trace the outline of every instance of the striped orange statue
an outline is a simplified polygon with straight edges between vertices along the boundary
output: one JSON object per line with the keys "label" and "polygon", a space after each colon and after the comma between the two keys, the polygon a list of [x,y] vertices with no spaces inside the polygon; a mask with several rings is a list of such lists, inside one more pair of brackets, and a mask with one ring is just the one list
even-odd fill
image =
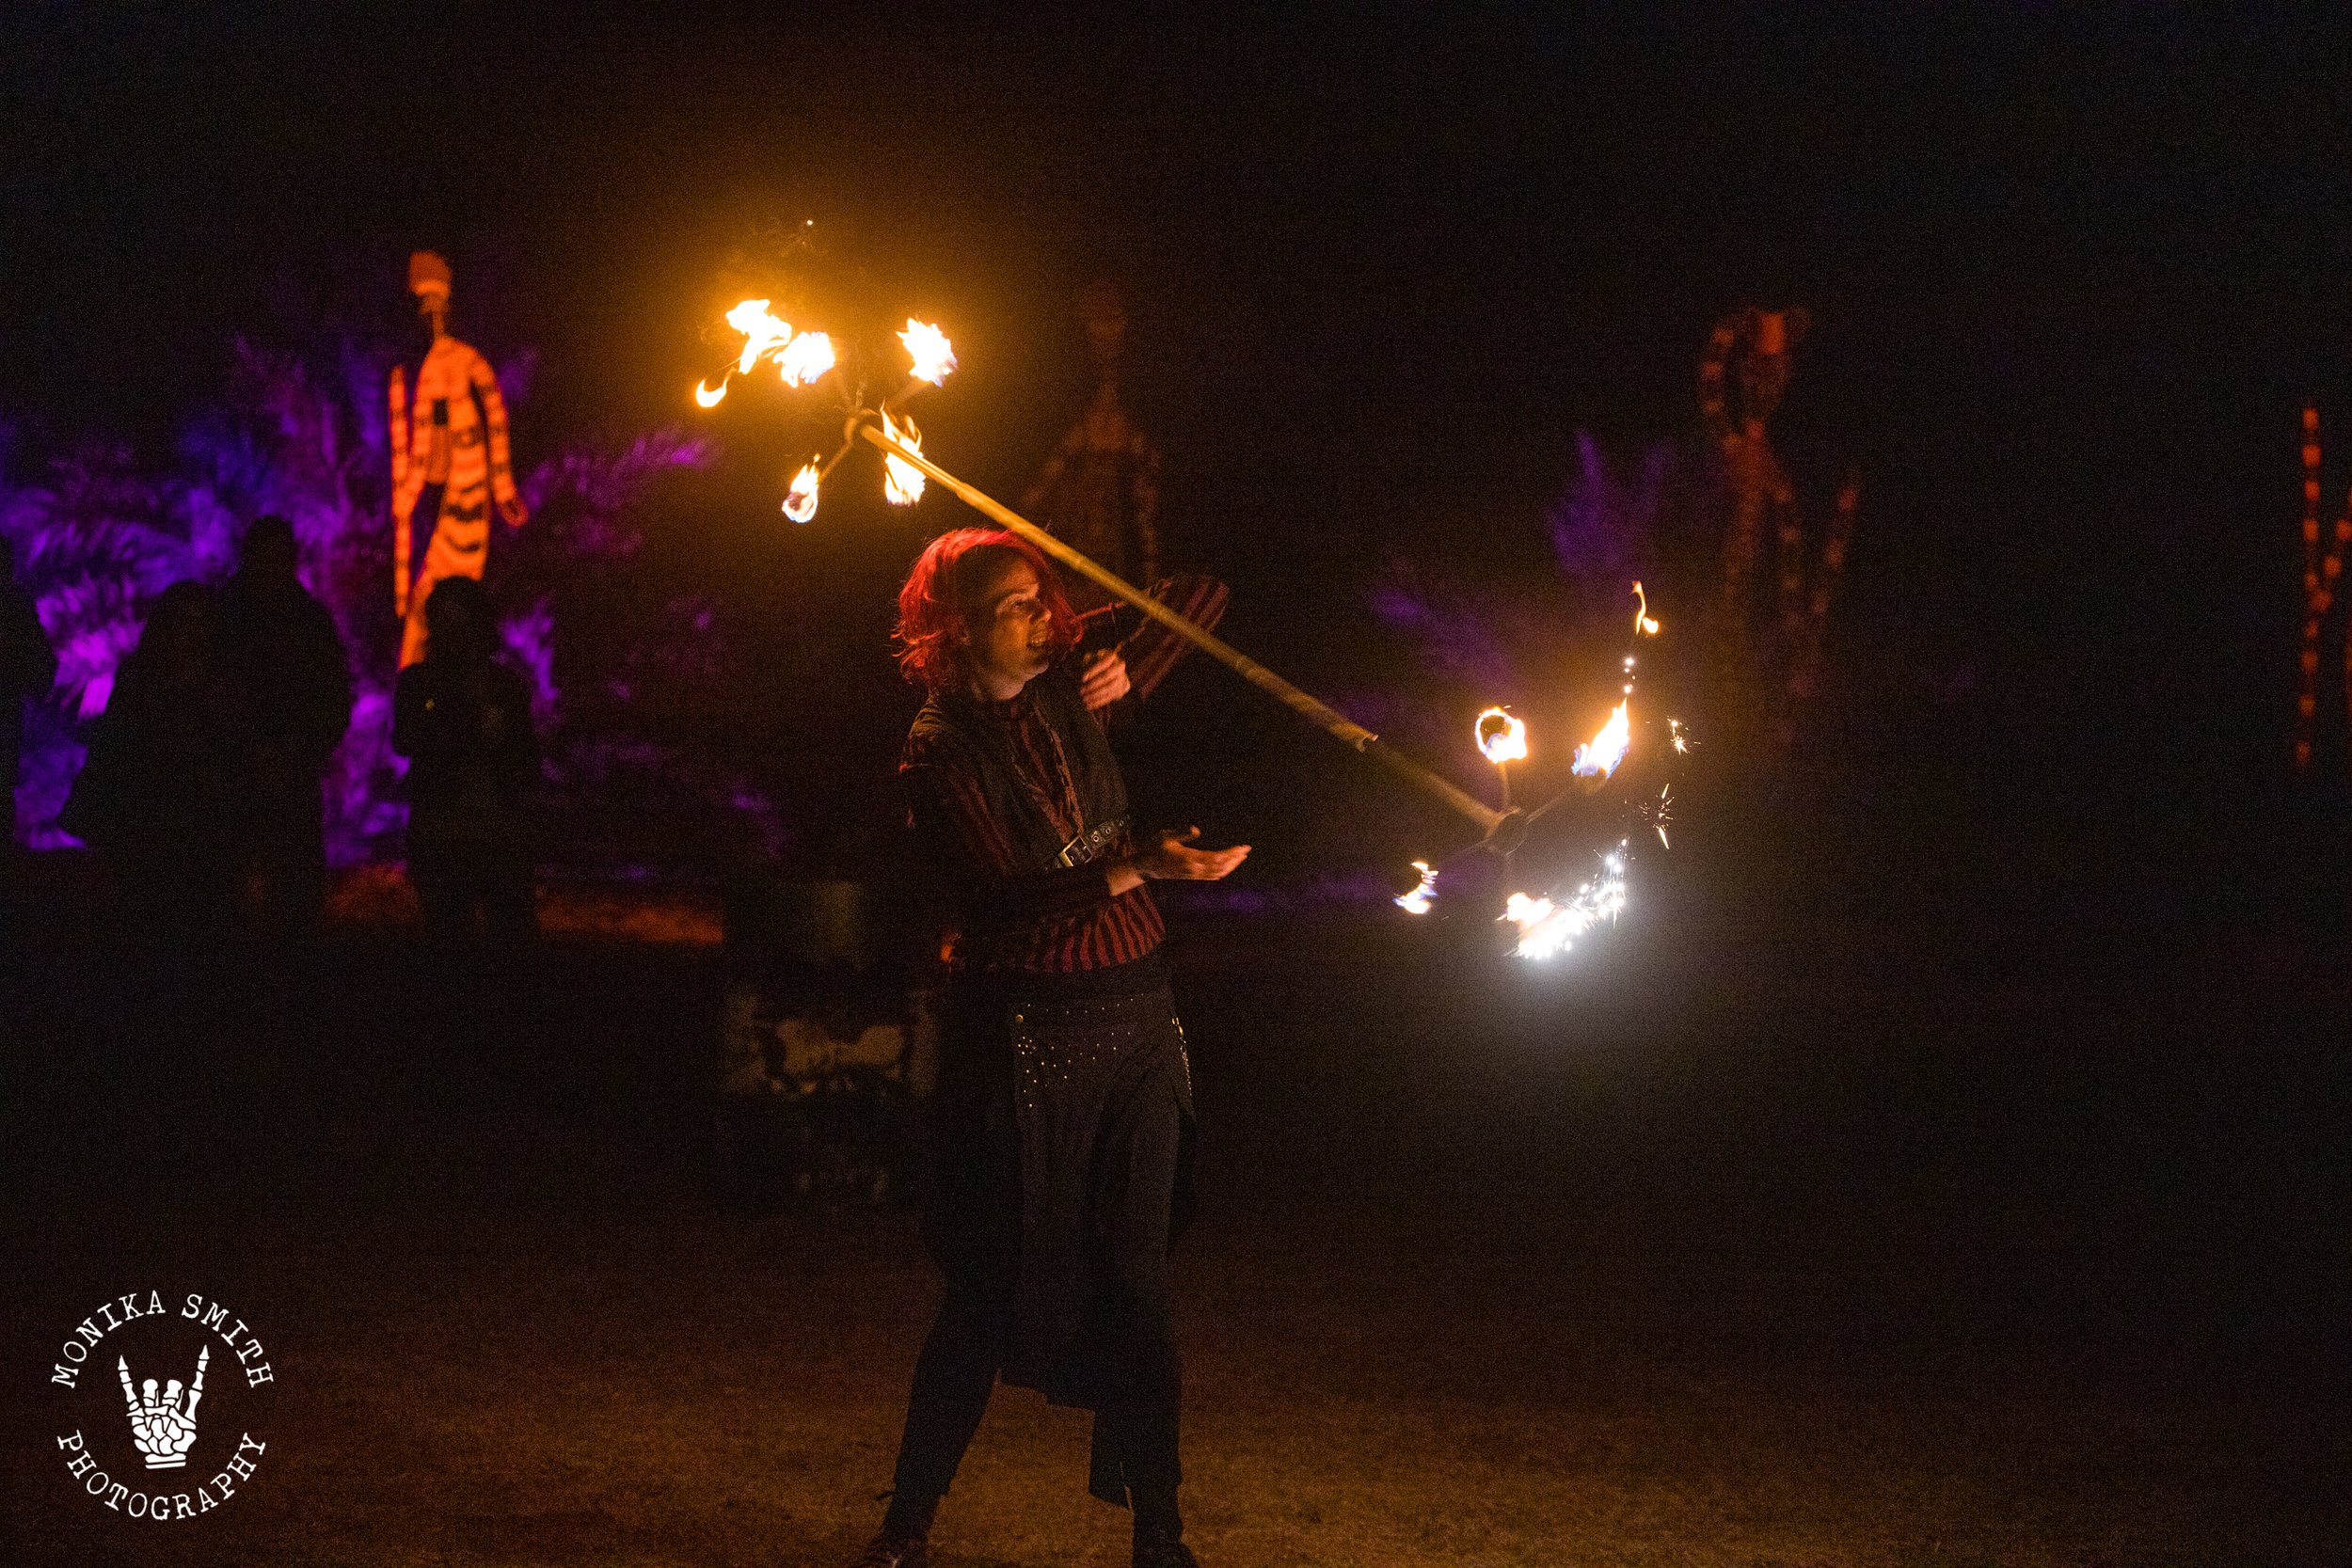
{"label": "striped orange statue", "polygon": [[[396,610],[405,621],[400,664],[404,668],[423,657],[423,606],[435,583],[448,576],[483,577],[492,505],[510,526],[519,527],[528,515],[511,472],[507,416],[495,373],[481,354],[446,331],[452,275],[445,260],[431,251],[412,254],[408,280],[432,330],[432,343],[417,371],[413,402],[403,366],[392,368],[389,387]],[[429,531],[420,568],[415,562],[411,519],[430,492]]]}

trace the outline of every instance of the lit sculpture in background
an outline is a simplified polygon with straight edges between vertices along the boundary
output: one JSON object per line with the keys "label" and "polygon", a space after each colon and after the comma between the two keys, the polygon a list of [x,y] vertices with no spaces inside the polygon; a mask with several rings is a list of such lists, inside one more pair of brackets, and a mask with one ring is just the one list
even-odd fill
{"label": "lit sculpture in background", "polygon": [[[1723,718],[1736,745],[1760,734],[1772,751],[1786,750],[1820,677],[1824,626],[1851,542],[1859,496],[1859,472],[1849,471],[1817,545],[1809,539],[1795,490],[1770,441],[1768,424],[1788,387],[1791,351],[1810,325],[1806,311],[1745,309],[1726,316],[1713,328],[1697,377],[1702,421],[1722,452],[1733,501],[1724,541],[1721,607],[1713,641],[1712,683]],[[1767,527],[1774,537],[1777,554],[1772,612],[1759,629],[1756,578]]]}
{"label": "lit sculpture in background", "polygon": [[[2333,605],[2347,542],[2352,542],[2352,499],[2335,520],[2323,556],[2321,548],[2320,515],[2322,496],[2320,418],[2316,406],[2306,406],[2302,415],[2303,512],[2301,525],[2305,611],[2297,656],[2297,690],[2293,754],[2296,770],[2308,770],[2312,759],[2317,724],[2317,689],[2323,629]],[[2344,647],[2344,674],[2348,733],[2352,731],[2352,635],[2347,635]]]}
{"label": "lit sculpture in background", "polygon": [[1158,522],[1160,451],[1126,411],[1119,387],[1127,319],[1117,291],[1099,282],[1083,292],[1077,303],[1098,382],[1090,403],[1048,459],[1022,499],[1020,510],[1122,577],[1146,584],[1159,579],[1161,553]]}
{"label": "lit sculpture in background", "polygon": [[[403,366],[394,366],[389,383],[395,610],[405,620],[400,663],[404,668],[423,657],[423,608],[434,585],[447,576],[484,577],[492,506],[510,526],[520,527],[528,515],[512,475],[506,411],[495,373],[482,355],[446,331],[452,277],[448,263],[435,252],[419,251],[410,258],[409,283],[432,332],[431,344],[417,369],[413,397]],[[413,514],[430,494],[430,533],[421,566],[413,566]]]}

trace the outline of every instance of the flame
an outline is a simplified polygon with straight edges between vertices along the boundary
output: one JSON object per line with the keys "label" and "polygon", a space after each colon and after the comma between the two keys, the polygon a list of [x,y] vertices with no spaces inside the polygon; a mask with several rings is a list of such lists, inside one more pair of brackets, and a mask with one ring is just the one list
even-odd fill
{"label": "flame", "polygon": [[913,359],[912,375],[938,387],[955,368],[957,363],[950,342],[938,326],[909,318],[906,329],[898,335]]}
{"label": "flame", "polygon": [[821,474],[817,461],[811,460],[796,472],[782,508],[786,515],[797,524],[805,524],[815,516],[818,506]]}
{"label": "flame", "polygon": [[1570,947],[1575,940],[1604,920],[1614,921],[1627,906],[1625,843],[1621,841],[1615,850],[1604,855],[1602,875],[1583,884],[1566,901],[1556,903],[1548,896],[1534,897],[1516,892],[1509,895],[1502,920],[1518,927],[1518,939],[1514,955],[1530,959],[1546,959]]}
{"label": "flame", "polygon": [[[900,506],[914,505],[920,498],[925,488],[925,476],[922,471],[896,454],[885,451],[885,498],[891,504]],[[921,451],[920,434],[911,418],[902,425],[893,419],[886,407],[882,412],[883,433],[914,451]]]}
{"label": "flame", "polygon": [[724,398],[727,388],[727,376],[723,374],[718,387],[711,388],[699,381],[693,394],[698,404],[705,408],[714,407]]}
{"label": "flame", "polygon": [[1660,623],[1648,614],[1645,595],[1642,582],[1637,579],[1632,585],[1632,591],[1637,598],[1637,609],[1634,620],[1634,635],[1639,636],[1656,636],[1660,630]]}
{"label": "flame", "polygon": [[745,335],[746,341],[738,361],[738,373],[747,373],[763,357],[787,346],[792,338],[792,326],[772,315],[768,298],[742,300],[725,315],[727,323]]}
{"label": "flame", "polygon": [[1414,890],[1394,899],[1396,905],[1408,912],[1418,915],[1426,913],[1431,907],[1438,877],[1437,871],[1429,863],[1416,860],[1410,863],[1420,875],[1420,883]]}
{"label": "flame", "polygon": [[804,332],[793,338],[775,356],[782,377],[788,386],[809,386],[835,366],[835,352],[829,336],[821,332]]}
{"label": "flame", "polygon": [[1594,736],[1591,742],[1577,746],[1571,768],[1572,772],[1580,776],[1609,778],[1622,762],[1629,747],[1630,734],[1628,702],[1622,700],[1604,725]]}
{"label": "flame", "polygon": [[1527,732],[1524,721],[1501,707],[1489,707],[1478,716],[1474,731],[1479,748],[1487,760],[1498,765],[1526,758],[1528,754]]}

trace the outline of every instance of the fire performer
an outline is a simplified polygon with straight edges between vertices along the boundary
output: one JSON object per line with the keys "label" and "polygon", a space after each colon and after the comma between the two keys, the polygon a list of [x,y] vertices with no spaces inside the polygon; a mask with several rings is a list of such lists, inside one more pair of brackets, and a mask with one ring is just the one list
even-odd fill
{"label": "fire performer", "polygon": [[1236,868],[1248,848],[1197,849],[1198,829],[1132,840],[1122,778],[1093,712],[1125,691],[1125,670],[1112,655],[1072,669],[1080,623],[1041,552],[1013,533],[966,528],[931,542],[901,588],[898,629],[902,669],[930,695],[906,742],[899,769],[922,856],[953,895],[957,924],[931,1142],[936,1167],[922,1228],[926,1249],[946,1278],[946,1297],[916,1364],[888,1513],[860,1563],[871,1568],[922,1568],[930,1521],[981,1418],[997,1378],[1095,1413],[1089,1491],[1134,1512],[1134,1561],[1141,1568],[1197,1568],[1178,1514],[1180,1366],[1168,1315],[1167,1251],[1188,1215],[1191,1108],[1188,1065],[1159,955],[1163,922],[1144,884],[1153,879],[1219,879]]}

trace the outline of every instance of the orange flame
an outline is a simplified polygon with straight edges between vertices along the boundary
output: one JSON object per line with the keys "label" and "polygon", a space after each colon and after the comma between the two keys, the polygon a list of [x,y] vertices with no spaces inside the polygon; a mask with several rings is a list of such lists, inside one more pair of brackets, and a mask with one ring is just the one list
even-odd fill
{"label": "orange flame", "polygon": [[909,318],[906,329],[898,334],[913,361],[912,375],[938,387],[957,366],[951,343],[938,326]]}
{"label": "orange flame", "polygon": [[1577,746],[1570,770],[1578,776],[1609,778],[1627,755],[1630,740],[1629,703],[1621,701],[1604,725],[1594,736],[1591,742]]}
{"label": "orange flame", "polygon": [[1634,632],[1636,636],[1656,636],[1660,630],[1660,623],[1648,614],[1645,595],[1642,582],[1637,579],[1632,583],[1632,591],[1637,598],[1637,609],[1634,620]]}
{"label": "orange flame", "polygon": [[717,388],[711,388],[699,380],[694,390],[694,399],[701,407],[707,408],[716,406],[726,395],[728,376],[723,374]]}
{"label": "orange flame", "polygon": [[805,524],[813,518],[818,508],[820,476],[818,464],[814,459],[801,467],[794,477],[782,508],[786,515],[796,524]]}
{"label": "orange flame", "polygon": [[738,361],[738,373],[747,373],[763,357],[787,346],[792,338],[792,327],[772,314],[768,298],[742,300],[725,315],[727,323],[745,335],[746,341]]}
{"label": "orange flame", "polygon": [[804,332],[793,338],[775,356],[782,377],[787,385],[804,386],[812,384],[835,366],[836,355],[829,336],[821,332]]}
{"label": "orange flame", "polygon": [[1478,716],[1474,732],[1479,748],[1487,760],[1498,765],[1525,758],[1529,755],[1526,726],[1521,720],[1500,707],[1490,707]]}
{"label": "orange flame", "polygon": [[[885,498],[892,505],[906,506],[914,504],[923,494],[926,479],[922,471],[894,453],[885,451]],[[882,412],[883,433],[914,451],[921,451],[920,433],[911,418],[901,424],[893,419],[886,406]]]}

